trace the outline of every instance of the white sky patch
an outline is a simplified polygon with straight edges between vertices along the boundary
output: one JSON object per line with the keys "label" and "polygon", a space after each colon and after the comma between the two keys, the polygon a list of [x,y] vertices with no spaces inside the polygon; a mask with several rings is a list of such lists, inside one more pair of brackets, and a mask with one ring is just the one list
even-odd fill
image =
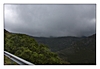
{"label": "white sky patch", "polygon": [[16,13],[13,9],[15,9],[11,7],[13,6],[9,5],[5,5],[5,12],[4,10],[5,16],[5,21],[11,23],[16,23],[17,14]]}

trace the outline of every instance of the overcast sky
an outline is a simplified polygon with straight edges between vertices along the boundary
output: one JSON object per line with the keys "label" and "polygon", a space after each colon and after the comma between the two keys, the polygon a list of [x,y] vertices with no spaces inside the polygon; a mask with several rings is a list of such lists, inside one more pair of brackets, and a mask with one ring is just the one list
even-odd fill
{"label": "overcast sky", "polygon": [[55,36],[59,37],[57,36],[86,36],[94,34],[96,29],[95,30],[96,24],[96,6],[94,5],[66,5],[68,4],[64,5],[56,5],[58,4],[52,5],[35,5],[37,4],[30,5],[32,4],[28,5],[27,4],[25,5],[9,5],[5,4],[4,7],[4,21],[5,29],[9,31],[10,32],[16,33],[20,33],[27,34],[33,36],[42,36],[44,37]]}

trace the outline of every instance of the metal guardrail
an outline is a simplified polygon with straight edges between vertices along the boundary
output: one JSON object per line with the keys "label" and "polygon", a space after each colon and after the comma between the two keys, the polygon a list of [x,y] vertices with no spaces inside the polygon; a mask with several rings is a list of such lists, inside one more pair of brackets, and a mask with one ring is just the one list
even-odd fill
{"label": "metal guardrail", "polygon": [[4,55],[7,57],[20,65],[35,65],[33,64],[32,63],[25,60],[14,55],[6,51],[4,51]]}

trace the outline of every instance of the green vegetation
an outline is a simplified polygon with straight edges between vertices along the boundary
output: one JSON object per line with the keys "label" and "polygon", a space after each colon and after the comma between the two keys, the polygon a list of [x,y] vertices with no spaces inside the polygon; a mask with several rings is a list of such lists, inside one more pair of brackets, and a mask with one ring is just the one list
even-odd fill
{"label": "green vegetation", "polygon": [[70,47],[72,43],[77,41],[81,38],[74,37],[68,36],[70,37],[51,37],[53,38],[49,37],[51,38],[41,37],[33,37],[38,43],[42,43],[48,46],[51,50],[51,51],[56,52],[64,49]]}
{"label": "green vegetation", "polygon": [[58,55],[62,60],[70,62],[70,64],[96,64],[96,34],[92,35],[88,37],[83,37],[85,36],[79,37],[70,37],[72,36],[66,37],[54,37],[50,38],[40,37],[34,37],[38,42],[39,43],[43,43],[47,45],[48,45],[48,46],[51,50],[52,51],[57,53]]}
{"label": "green vegetation", "polygon": [[8,58],[9,57],[4,56],[4,65],[18,65],[18,64]]}
{"label": "green vegetation", "polygon": [[91,35],[93,36],[90,36],[86,38],[80,40],[76,42],[74,42],[70,48],[66,48],[62,50],[57,52],[59,54],[60,58],[62,58],[66,61],[68,61],[72,64],[96,64],[96,35]]}
{"label": "green vegetation", "polygon": [[[16,34],[10,33],[5,30],[5,34],[4,43],[5,45],[4,49],[9,52],[24,59],[33,63],[34,64],[96,64],[96,34],[88,37],[54,37],[50,38],[40,37],[33,37],[23,34]],[[37,42],[34,40],[35,38],[37,41]],[[71,63],[68,63],[69,62]]]}
{"label": "green vegetation", "polygon": [[42,44],[38,44],[33,38],[27,35],[23,34],[16,34],[10,33],[5,30],[4,31],[4,37],[5,35],[4,40],[4,50],[5,50],[11,53],[24,59],[28,61],[33,63],[34,64],[64,64],[64,62],[60,59],[56,53],[50,51],[47,46]]}

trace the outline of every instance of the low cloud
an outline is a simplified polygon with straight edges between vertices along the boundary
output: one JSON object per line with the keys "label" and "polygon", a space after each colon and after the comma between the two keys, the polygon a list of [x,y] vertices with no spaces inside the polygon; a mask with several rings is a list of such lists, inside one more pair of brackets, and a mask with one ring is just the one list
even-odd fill
{"label": "low cloud", "polygon": [[66,5],[68,4],[64,5],[56,5],[58,4],[52,5],[35,5],[37,4],[29,5],[9,5],[5,4],[4,7],[5,11],[4,9],[5,17],[4,15],[5,22],[4,20],[5,24],[5,29],[6,29],[11,32],[18,33],[22,33],[27,34],[33,36],[42,36],[46,37],[53,36],[86,36],[94,34],[96,29],[95,30],[96,25],[95,27],[96,21],[96,9],[95,11],[96,7],[94,3],[94,5]]}

